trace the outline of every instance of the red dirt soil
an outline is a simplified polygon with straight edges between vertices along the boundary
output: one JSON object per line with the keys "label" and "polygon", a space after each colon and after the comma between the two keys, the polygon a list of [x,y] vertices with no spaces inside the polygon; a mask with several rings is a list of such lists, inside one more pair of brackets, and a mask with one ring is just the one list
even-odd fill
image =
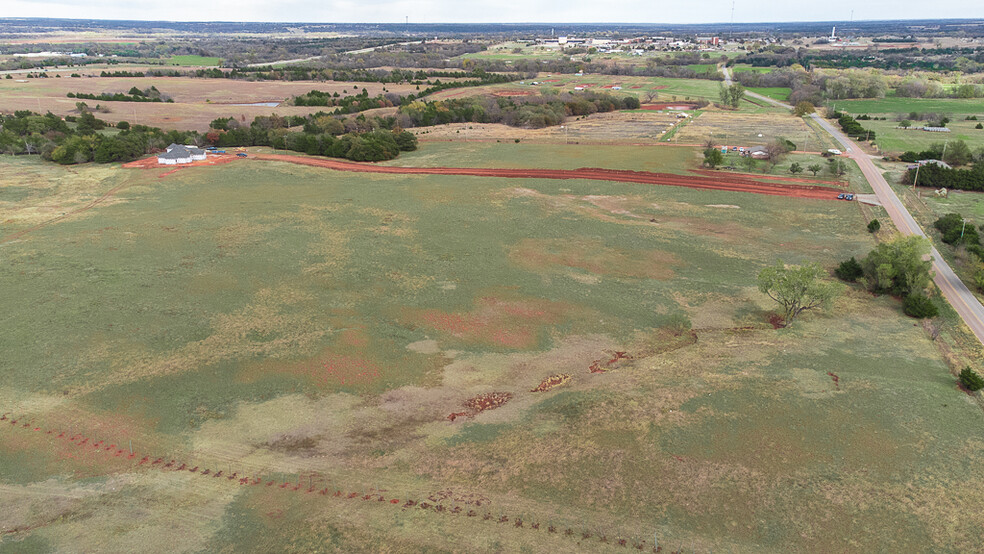
{"label": "red dirt soil", "polygon": [[172,165],[158,164],[156,156],[146,158],[122,164],[121,167],[130,169],[134,168],[143,169],[151,169],[166,168],[171,170],[160,176],[162,177],[173,173],[177,170],[187,167],[210,166],[224,164],[238,159],[235,154],[219,154],[215,155],[210,155],[204,160],[194,161],[188,164]]}
{"label": "red dirt soil", "polygon": [[583,168],[571,170],[492,168],[400,167],[384,166],[301,156],[270,154],[256,154],[248,159],[278,161],[325,168],[339,171],[417,175],[452,175],[484,177],[539,179],[581,179],[683,187],[697,189],[719,190],[811,199],[834,200],[841,191],[827,187],[787,185],[776,183],[761,182],[739,177],[721,177],[715,178],[636,171],[593,168]]}
{"label": "red dirt soil", "polygon": [[502,97],[525,96],[532,96],[534,93],[531,91],[499,91],[493,93],[492,96]]}

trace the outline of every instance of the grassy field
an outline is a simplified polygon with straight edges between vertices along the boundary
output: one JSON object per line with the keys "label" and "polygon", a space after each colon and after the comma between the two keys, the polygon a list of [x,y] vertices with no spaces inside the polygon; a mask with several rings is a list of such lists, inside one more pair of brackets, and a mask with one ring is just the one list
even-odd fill
{"label": "grassy field", "polygon": [[577,169],[585,167],[673,173],[685,173],[695,166],[698,160],[698,152],[691,148],[664,146],[657,147],[628,145],[598,147],[597,145],[505,143],[492,144],[473,142],[460,142],[454,143],[436,142],[423,144],[418,151],[403,154],[397,159],[382,164],[406,167],[487,167]]}
{"label": "grassy field", "polygon": [[911,112],[926,113],[924,112],[947,113],[961,116],[972,115],[984,116],[984,102],[980,99],[926,99],[895,97],[888,97],[879,99],[839,100],[834,103],[838,111],[845,111],[852,114],[892,114],[907,114]]}
{"label": "grassy field", "polygon": [[589,116],[568,118],[562,126],[555,126],[539,129],[528,129],[497,124],[464,123],[413,129],[421,141],[453,141],[512,142],[519,138],[523,143],[534,142],[538,143],[617,144],[653,144],[679,121],[674,114],[648,110],[623,110],[623,111],[593,114]]}
{"label": "grassy field", "polygon": [[768,73],[772,72],[776,68],[770,67],[758,67],[747,64],[735,64],[731,69],[734,73],[743,72],[747,72]]}
{"label": "grassy field", "polygon": [[217,57],[209,57],[194,55],[179,55],[177,56],[171,56],[168,60],[169,65],[194,66],[217,66],[221,63],[222,59]]}
{"label": "grassy field", "polygon": [[709,139],[717,144],[726,145],[748,146],[765,145],[777,136],[783,136],[797,144],[797,148],[813,151],[819,150],[822,138],[820,133],[806,124],[803,118],[794,117],[788,113],[745,114],[712,110],[704,113],[678,132],[674,140],[681,143],[702,144]]}
{"label": "grassy field", "polygon": [[750,87],[748,90],[779,101],[786,101],[789,97],[791,93],[791,89],[787,87]]}
{"label": "grassy field", "polygon": [[[923,330],[901,315],[898,301],[847,288],[828,310],[805,315],[788,329],[774,330],[765,320],[774,307],[755,287],[756,272],[780,257],[789,262],[816,261],[829,268],[874,246],[857,204],[611,183],[343,173],[252,159],[214,167],[106,172],[111,166],[56,167],[33,159],[0,157],[1,175],[35,175],[51,189],[41,194],[2,177],[0,199],[4,213],[26,213],[121,187],[108,202],[0,245],[0,285],[6,293],[0,327],[0,408],[39,426],[94,438],[84,448],[20,425],[0,425],[0,492],[4,508],[0,549],[16,551],[124,551],[137,539],[183,551],[624,551],[615,539],[644,540],[701,551],[967,551],[977,549],[984,499],[971,484],[984,477],[979,406],[960,391]],[[402,162],[501,160],[505,164],[579,163],[584,148],[520,150],[491,144],[486,152],[425,146]],[[503,407],[449,421],[468,398],[495,391],[514,395]],[[224,478],[231,473],[285,482],[285,486],[241,486]],[[571,374],[571,382],[550,392],[529,392],[556,372]],[[400,507],[409,498],[441,505],[443,510]],[[139,458],[100,453],[103,444],[129,449]],[[196,467],[197,474],[163,466],[172,458]],[[356,497],[306,493],[309,484]],[[671,148],[637,152],[673,156]],[[616,148],[613,159],[633,157]]]}
{"label": "grassy field", "polygon": [[[720,82],[703,79],[680,79],[670,78],[591,74],[580,76],[569,74],[551,74],[541,73],[534,79],[524,81],[524,84],[512,83],[443,91],[431,95],[429,99],[440,99],[508,91],[518,92],[523,91],[544,94],[543,90],[554,90],[573,92],[576,85],[591,90],[619,94],[632,94],[644,101],[648,92],[657,92],[656,102],[666,102],[705,99],[711,102],[719,101]],[[759,106],[747,100],[740,105],[740,111],[744,113],[773,113],[785,110],[767,106]],[[541,82],[538,86],[530,85],[532,81]],[[612,90],[616,86],[620,86],[621,90]]]}
{"label": "grassy field", "polygon": [[878,138],[876,142],[883,151],[894,152],[903,152],[909,150],[919,151],[924,150],[934,143],[942,143],[948,141],[964,140],[972,149],[984,146],[984,130],[974,128],[980,121],[967,121],[959,119],[946,124],[952,132],[948,133],[927,132],[915,127],[907,130],[898,128],[898,123],[894,121],[861,121],[861,125],[876,132]]}

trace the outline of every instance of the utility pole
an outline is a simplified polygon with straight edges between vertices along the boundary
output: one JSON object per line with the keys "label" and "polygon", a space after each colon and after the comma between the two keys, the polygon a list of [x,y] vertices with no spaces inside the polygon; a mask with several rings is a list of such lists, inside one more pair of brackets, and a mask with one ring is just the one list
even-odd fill
{"label": "utility pole", "polygon": [[946,161],[944,160],[945,156],[945,152],[948,144],[948,140],[945,142],[943,150],[942,149],[941,160],[939,161]]}
{"label": "utility pole", "polygon": [[914,193],[916,190],[916,186],[918,179],[919,169],[921,168],[921,164],[920,163],[919,165],[917,161],[917,169],[914,177],[913,188]]}

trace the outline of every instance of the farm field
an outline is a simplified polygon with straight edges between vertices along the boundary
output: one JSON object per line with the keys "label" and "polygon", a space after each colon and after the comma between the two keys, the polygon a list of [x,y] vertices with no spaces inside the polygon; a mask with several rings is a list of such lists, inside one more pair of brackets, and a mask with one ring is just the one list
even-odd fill
{"label": "farm field", "polygon": [[789,97],[791,93],[791,89],[787,87],[750,87],[748,90],[773,99],[785,102]]}
{"label": "farm field", "polygon": [[814,151],[818,151],[823,139],[819,131],[807,125],[803,118],[795,117],[787,113],[759,114],[738,114],[723,111],[707,110],[679,130],[674,136],[673,141],[690,144],[703,144],[709,139],[720,145],[755,146],[765,145],[779,135],[796,143],[799,149]]}
{"label": "farm field", "polygon": [[27,109],[42,113],[49,111],[59,115],[66,115],[74,112],[77,99],[65,97],[68,92],[99,94],[105,92],[126,92],[132,87],[144,89],[154,86],[174,100],[173,104],[141,102],[107,102],[90,100],[86,101],[91,107],[98,103],[109,108],[111,112],[97,114],[100,119],[115,122],[123,120],[171,129],[204,131],[212,120],[219,117],[245,117],[248,122],[258,115],[300,115],[328,109],[318,107],[270,106],[238,106],[232,104],[248,104],[262,102],[279,102],[295,95],[317,90],[354,94],[365,88],[372,96],[382,93],[384,87],[390,92],[405,93],[415,91],[415,86],[372,83],[299,81],[291,82],[254,82],[226,79],[198,79],[178,77],[112,78],[62,78],[30,79],[20,83],[15,80],[0,80],[0,112]]}
{"label": "farm field", "polygon": [[926,113],[924,112],[949,113],[960,116],[973,115],[984,116],[984,102],[980,99],[932,99],[910,98],[889,96],[884,98],[876,99],[840,100],[834,102],[838,110],[853,114],[883,114],[887,115],[906,114],[913,112]]}
{"label": "farm field", "polygon": [[[703,79],[678,79],[672,78],[590,74],[579,76],[571,74],[551,74],[541,73],[534,79],[525,80],[525,84],[514,83],[500,84],[462,89],[441,91],[431,95],[429,99],[441,99],[484,94],[509,92],[527,94],[545,94],[543,90],[559,90],[572,93],[577,85],[587,90],[593,90],[615,94],[632,94],[638,96],[643,103],[647,92],[655,91],[659,96],[654,102],[683,102],[687,100],[705,99],[712,103],[718,101],[720,82]],[[765,106],[759,106],[747,100],[740,105],[740,111],[747,113],[771,113],[786,110]],[[539,81],[541,85],[529,85],[533,81]],[[621,90],[612,90],[616,86],[620,86]]]}
{"label": "farm field", "polygon": [[745,72],[768,73],[772,72],[776,68],[770,67],[762,67],[754,66],[747,64],[734,64],[731,69],[734,73]]}
{"label": "farm field", "polygon": [[877,134],[877,143],[882,151],[900,153],[908,150],[919,151],[927,149],[931,144],[949,141],[963,140],[973,149],[984,146],[984,129],[974,129],[980,121],[967,121],[961,118],[950,122],[946,125],[952,132],[944,133],[923,131],[920,127],[929,122],[913,122],[913,128],[907,129],[898,129],[898,122],[890,120],[884,121],[858,121],[864,128],[874,130]]}
{"label": "farm field", "polygon": [[639,146],[632,145],[599,147],[595,145],[511,143],[457,142],[423,142],[417,151],[405,153],[395,160],[380,163],[381,165],[411,167],[459,167],[577,169],[585,167],[685,174],[697,163],[698,155],[692,148]]}
{"label": "farm field", "polygon": [[674,114],[648,110],[623,111],[598,113],[582,117],[569,117],[563,126],[555,126],[538,129],[527,129],[500,124],[460,123],[412,129],[422,142],[439,141],[467,141],[471,140],[492,142],[497,141],[511,142],[517,140],[542,143],[617,144],[652,144],[679,121]]}
{"label": "farm field", "polygon": [[177,56],[171,56],[168,60],[168,65],[193,66],[218,66],[223,59],[216,57],[210,57],[194,55],[179,55]]}
{"label": "farm field", "polygon": [[[959,391],[925,332],[902,314],[897,300],[846,287],[829,310],[805,315],[787,330],[767,324],[772,305],[756,288],[755,275],[780,257],[791,263],[816,261],[828,268],[875,245],[856,204],[598,181],[350,173],[254,159],[180,170],[48,165],[25,156],[0,158],[0,239],[25,226],[27,214],[56,212],[116,190],[104,203],[1,244],[0,286],[8,292],[0,325],[0,478],[5,512],[0,549],[120,551],[139,537],[181,552],[258,550],[421,551],[448,544],[469,551],[619,551],[651,547],[654,532],[664,547],[737,552],[926,550],[956,552],[976,549],[984,498],[964,483],[984,477],[979,405]],[[683,148],[575,147],[430,143],[393,163],[478,165],[484,157],[510,164],[619,161],[650,151],[668,166],[686,163]]]}

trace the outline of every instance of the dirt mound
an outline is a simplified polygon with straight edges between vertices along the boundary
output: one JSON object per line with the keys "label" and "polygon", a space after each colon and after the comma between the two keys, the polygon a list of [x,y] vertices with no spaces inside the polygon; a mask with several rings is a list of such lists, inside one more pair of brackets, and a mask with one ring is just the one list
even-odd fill
{"label": "dirt mound", "polygon": [[417,175],[454,175],[467,176],[536,179],[582,179],[683,187],[690,188],[754,193],[759,194],[825,200],[835,200],[840,190],[826,187],[787,185],[728,176],[706,177],[637,171],[588,168],[568,170],[495,168],[402,167],[384,166],[301,156],[273,154],[258,154],[248,158],[253,159],[286,162],[326,168],[341,171]]}
{"label": "dirt mound", "polygon": [[472,417],[484,411],[496,409],[509,401],[514,396],[510,393],[506,392],[493,392],[476,396],[465,401],[464,405],[467,411],[463,412],[455,412],[447,416],[447,420],[454,421],[459,417]]}
{"label": "dirt mound", "polygon": [[573,378],[568,374],[554,374],[546,378],[535,388],[530,391],[533,392],[544,392],[563,385],[569,382]]}

